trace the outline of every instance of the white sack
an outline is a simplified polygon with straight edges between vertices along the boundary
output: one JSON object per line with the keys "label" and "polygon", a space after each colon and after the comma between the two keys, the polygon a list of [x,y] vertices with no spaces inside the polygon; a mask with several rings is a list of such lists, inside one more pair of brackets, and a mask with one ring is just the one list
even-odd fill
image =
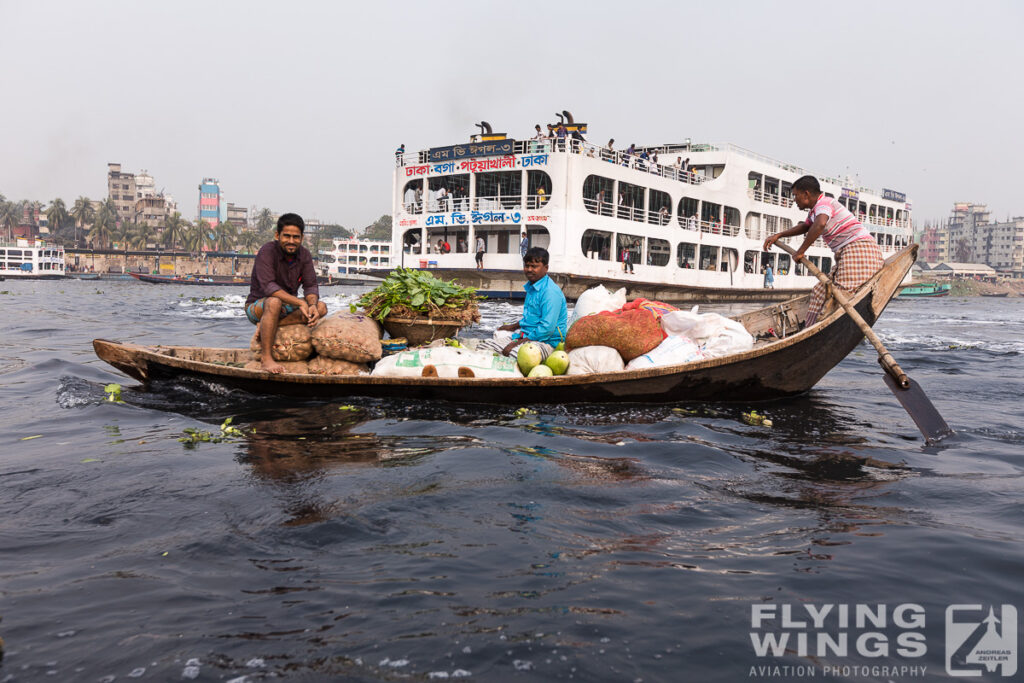
{"label": "white sack", "polygon": [[494,354],[488,351],[475,351],[454,347],[438,347],[436,348],[417,348],[393,354],[384,358],[377,362],[371,374],[375,376],[392,377],[420,377],[425,366],[432,365],[436,368],[439,377],[453,378],[458,377],[458,368],[463,367],[471,369],[476,377],[499,378],[523,377],[514,359]]}
{"label": "white sack", "polygon": [[634,370],[647,368],[682,364],[703,359],[704,355],[700,348],[695,342],[688,338],[680,336],[668,336],[659,346],[647,353],[631,360],[626,366],[625,370]]}
{"label": "white sack", "polygon": [[570,328],[579,318],[604,311],[613,311],[621,309],[626,303],[626,288],[621,288],[612,294],[602,284],[587,290],[578,297],[568,324]]}
{"label": "white sack", "polygon": [[605,346],[586,346],[572,350],[568,353],[570,364],[566,375],[573,375],[597,373],[617,372],[624,370],[624,363],[622,357],[616,349]]}
{"label": "white sack", "polygon": [[670,336],[682,336],[690,338],[700,345],[705,357],[712,358],[742,352],[753,348],[754,338],[740,323],[716,313],[698,314],[695,307],[690,311],[675,311],[665,314],[660,321],[663,331]]}

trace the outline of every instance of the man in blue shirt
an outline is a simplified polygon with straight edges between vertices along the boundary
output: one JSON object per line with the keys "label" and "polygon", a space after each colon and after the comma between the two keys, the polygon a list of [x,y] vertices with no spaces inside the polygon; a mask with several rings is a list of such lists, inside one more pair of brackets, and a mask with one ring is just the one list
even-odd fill
{"label": "man in blue shirt", "polygon": [[564,295],[558,286],[548,275],[549,253],[545,248],[531,247],[525,255],[523,270],[528,282],[524,286],[526,296],[522,320],[502,326],[494,333],[493,339],[502,350],[502,355],[509,355],[519,345],[527,341],[537,342],[541,346],[544,359],[563,341],[568,330],[567,304]]}

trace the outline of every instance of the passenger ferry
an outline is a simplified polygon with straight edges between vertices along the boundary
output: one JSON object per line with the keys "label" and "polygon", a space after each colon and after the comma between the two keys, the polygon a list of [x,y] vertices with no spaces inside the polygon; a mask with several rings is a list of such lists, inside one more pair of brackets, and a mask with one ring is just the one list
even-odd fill
{"label": "passenger ferry", "polygon": [[65,254],[62,246],[49,244],[39,240],[20,238],[10,243],[0,243],[0,276],[9,280],[24,279],[59,279],[65,277]]}
{"label": "passenger ferry", "polygon": [[380,271],[389,271],[394,267],[392,263],[392,244],[384,240],[334,239],[331,243],[331,251],[322,251],[316,255],[317,274],[331,282],[336,280],[344,282],[377,282],[378,278],[367,277],[366,273],[371,270]]}
{"label": "passenger ferry", "polygon": [[[569,112],[562,113],[557,124],[548,124],[544,139],[516,140],[495,133],[485,121],[469,143],[411,151],[397,150],[393,189],[393,248],[395,266],[436,269],[438,277],[453,277],[491,296],[522,296],[521,234],[526,231],[530,246],[544,246],[551,254],[550,273],[570,299],[596,283],[627,287],[631,295],[678,301],[711,299],[744,301],[783,298],[812,287],[817,281],[784,252],[762,252],[763,239],[807,217],[792,203],[791,184],[808,170],[732,145],[683,142],[617,150],[582,140],[588,124],[576,123]],[[910,244],[912,237],[911,205],[901,191],[868,189],[853,181],[815,174],[827,195],[837,197],[871,231],[886,257]],[[810,259],[827,273],[834,256],[820,240],[806,252]],[[483,271],[475,267],[477,238],[484,242]],[[771,264],[775,290],[765,290],[763,270]],[[787,239],[794,248],[802,244],[803,236]]]}

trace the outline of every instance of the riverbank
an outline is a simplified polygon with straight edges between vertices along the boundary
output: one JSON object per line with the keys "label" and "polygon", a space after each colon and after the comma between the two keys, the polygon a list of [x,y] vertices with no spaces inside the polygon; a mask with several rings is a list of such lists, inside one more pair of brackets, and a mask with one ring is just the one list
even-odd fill
{"label": "riverbank", "polygon": [[949,281],[944,279],[940,280],[933,278],[929,279],[915,280],[912,284],[951,283],[950,296],[968,297],[1007,293],[1008,297],[1019,297],[1024,296],[1024,280],[1012,280],[995,283],[982,282],[974,280],[957,280]]}

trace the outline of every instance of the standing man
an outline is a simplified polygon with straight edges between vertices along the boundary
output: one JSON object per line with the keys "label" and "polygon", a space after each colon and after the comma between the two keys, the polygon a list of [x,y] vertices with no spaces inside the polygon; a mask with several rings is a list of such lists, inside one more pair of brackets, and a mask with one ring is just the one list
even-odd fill
{"label": "standing man", "polygon": [[[884,259],[875,240],[859,221],[837,200],[822,193],[816,177],[808,175],[797,179],[792,186],[793,197],[798,208],[809,211],[807,219],[786,230],[771,235],[764,242],[764,250],[768,251],[781,237],[807,235],[793,258],[799,264],[806,251],[820,236],[835,254],[836,263],[828,275],[833,284],[851,294],[883,267]],[[813,287],[804,327],[810,327],[816,323],[823,309],[828,292],[824,284],[820,282]]]}
{"label": "standing man", "polygon": [[[304,221],[298,214],[286,213],[278,219],[275,239],[263,245],[256,254],[252,270],[250,291],[245,304],[246,315],[251,322],[257,325],[260,344],[260,362],[264,370],[273,373],[281,373],[285,369],[272,358],[271,350],[279,326],[305,323],[311,327],[328,312],[325,305],[320,299],[311,253],[302,245]],[[297,297],[299,286],[303,289],[304,299]]]}
{"label": "standing man", "polygon": [[766,263],[764,270],[764,288],[769,289],[774,289],[774,275],[771,263]]}
{"label": "standing man", "polygon": [[481,235],[477,235],[476,240],[476,264],[478,270],[483,270],[483,260],[485,249],[485,243],[483,238]]}
{"label": "standing man", "polygon": [[526,255],[529,248],[529,242],[527,233],[524,229],[521,234],[520,250],[521,256],[525,260]]}

